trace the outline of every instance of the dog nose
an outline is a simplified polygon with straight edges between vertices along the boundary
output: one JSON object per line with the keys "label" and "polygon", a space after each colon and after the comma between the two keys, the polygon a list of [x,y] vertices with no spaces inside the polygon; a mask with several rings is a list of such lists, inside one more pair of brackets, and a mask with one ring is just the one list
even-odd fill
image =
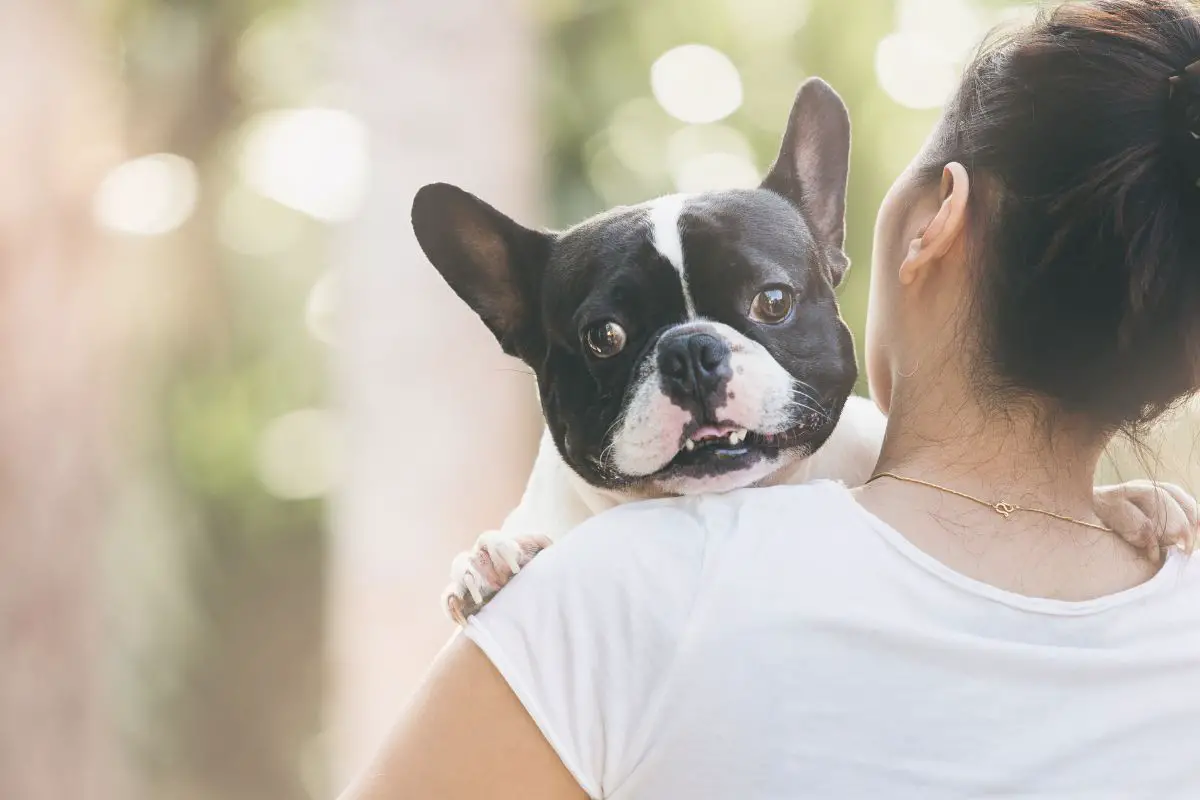
{"label": "dog nose", "polygon": [[706,332],[685,332],[678,334],[667,334],[659,344],[658,353],[658,365],[669,395],[683,399],[691,398],[703,402],[731,377],[729,345],[721,338]]}

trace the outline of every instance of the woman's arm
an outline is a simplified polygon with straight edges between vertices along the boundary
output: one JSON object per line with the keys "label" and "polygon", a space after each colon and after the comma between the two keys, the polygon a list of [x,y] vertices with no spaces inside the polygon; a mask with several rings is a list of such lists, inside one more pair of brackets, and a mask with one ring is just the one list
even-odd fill
{"label": "woman's arm", "polygon": [[340,800],[480,800],[582,800],[587,798],[502,677],[479,648],[462,635],[456,636],[436,661],[420,689],[402,713],[400,721],[375,763]]}

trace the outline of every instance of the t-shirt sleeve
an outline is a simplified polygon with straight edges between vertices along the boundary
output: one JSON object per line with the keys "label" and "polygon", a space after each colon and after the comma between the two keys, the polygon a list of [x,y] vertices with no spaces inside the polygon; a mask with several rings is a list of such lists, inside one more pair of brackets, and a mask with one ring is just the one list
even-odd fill
{"label": "t-shirt sleeve", "polygon": [[466,635],[483,650],[513,690],[578,783],[593,798],[612,793],[636,763],[661,693],[670,677],[698,590],[707,548],[705,531],[685,502],[652,502],[621,507],[597,516],[539,555],[466,627]]}

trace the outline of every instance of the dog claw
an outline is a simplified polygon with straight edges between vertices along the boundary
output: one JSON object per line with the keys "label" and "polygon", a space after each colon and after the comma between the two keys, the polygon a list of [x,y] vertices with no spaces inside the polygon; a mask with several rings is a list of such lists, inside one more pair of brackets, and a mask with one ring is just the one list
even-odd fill
{"label": "dog claw", "polygon": [[443,604],[449,616],[458,625],[465,625],[468,618],[477,613],[531,560],[551,543],[547,538],[538,536],[522,537],[501,537],[497,532],[489,532],[481,536],[471,551],[462,553],[454,559],[451,569],[451,582],[443,594]]}
{"label": "dog claw", "polygon": [[1175,547],[1189,554],[1195,549],[1200,528],[1200,506],[1192,496],[1179,487],[1172,484],[1139,480],[1113,487],[1103,487],[1096,490],[1097,513],[1101,520],[1132,546],[1147,553],[1152,563],[1158,564],[1164,560],[1170,548]]}
{"label": "dog claw", "polygon": [[480,583],[477,575],[473,572],[468,572],[462,578],[463,585],[467,589],[475,603],[481,605],[483,601],[483,595],[480,587]]}
{"label": "dog claw", "polygon": [[521,569],[522,548],[518,540],[506,539],[505,540],[493,541],[489,540],[485,545],[493,564],[504,563],[509,569],[512,575],[519,573]]}

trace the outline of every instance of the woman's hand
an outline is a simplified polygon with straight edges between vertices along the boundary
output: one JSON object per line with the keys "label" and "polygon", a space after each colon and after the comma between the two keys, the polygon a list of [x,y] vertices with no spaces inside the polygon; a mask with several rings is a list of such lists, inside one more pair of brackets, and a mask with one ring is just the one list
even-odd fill
{"label": "woman's hand", "polygon": [[499,673],[479,648],[460,634],[443,651],[420,689],[404,711],[398,725],[375,764],[342,796],[340,800],[406,800],[420,798],[443,800],[587,800],[585,795]]}
{"label": "woman's hand", "polygon": [[1153,561],[1159,561],[1167,548],[1177,546],[1189,554],[1195,549],[1200,533],[1200,505],[1188,492],[1176,485],[1145,480],[1137,480],[1114,486],[1096,487],[1094,497],[1096,513],[1103,523],[1132,545],[1148,552]]}

